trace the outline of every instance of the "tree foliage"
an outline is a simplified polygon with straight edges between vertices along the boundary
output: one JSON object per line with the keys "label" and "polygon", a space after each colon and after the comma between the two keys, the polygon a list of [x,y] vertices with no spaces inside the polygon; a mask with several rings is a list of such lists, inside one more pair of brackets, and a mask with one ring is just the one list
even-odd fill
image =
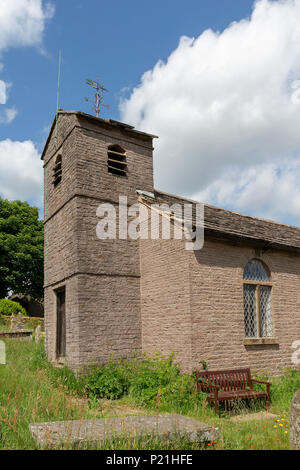
{"label": "tree foliage", "polygon": [[1,299],[0,302],[0,315],[9,316],[14,315],[18,315],[18,313],[20,313],[24,316],[28,315],[27,314],[26,310],[17,302],[6,299]]}
{"label": "tree foliage", "polygon": [[43,246],[44,242],[43,229],[43,222],[39,220],[38,209],[29,205],[28,203],[19,201],[10,201],[0,198],[0,298],[6,297],[10,291],[20,294],[30,295],[35,299],[42,299],[43,295]]}

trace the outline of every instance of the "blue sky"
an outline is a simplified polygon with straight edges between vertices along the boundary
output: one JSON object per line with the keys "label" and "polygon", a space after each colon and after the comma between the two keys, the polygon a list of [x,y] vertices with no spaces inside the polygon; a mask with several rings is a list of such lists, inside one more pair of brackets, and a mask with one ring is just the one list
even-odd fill
{"label": "blue sky", "polygon": [[86,78],[98,78],[108,90],[105,101],[110,107],[109,111],[103,109],[102,116],[129,122],[140,129],[160,135],[154,154],[156,187],[241,212],[298,225],[300,221],[300,193],[298,187],[300,172],[300,140],[297,129],[300,122],[300,110],[297,99],[300,75],[300,0],[259,0],[256,4],[251,0],[188,0],[184,3],[177,0],[151,1],[49,0],[0,0],[0,109],[0,196],[12,199],[22,199],[41,206],[41,169],[35,161],[40,154],[55,113],[57,84],[58,52],[62,50],[60,108],[93,112],[84,98],[92,93],[85,83]]}
{"label": "blue sky", "polygon": [[120,118],[118,106],[120,97],[126,88],[133,88],[138,84],[141,76],[145,71],[152,68],[159,59],[166,60],[169,54],[173,51],[182,35],[197,36],[207,28],[222,30],[231,22],[250,15],[253,1],[219,0],[189,0],[184,3],[176,0],[152,1],[131,0],[127,3],[120,0],[111,1],[93,0],[62,0],[52,1],[55,11],[53,18],[46,22],[43,44],[44,54],[39,53],[36,47],[13,47],[3,54],[4,69],[0,79],[13,84],[10,93],[9,103],[17,107],[18,115],[12,125],[0,127],[0,138],[10,138],[14,140],[22,140],[31,139],[38,143],[42,140],[43,129],[49,126],[55,112],[56,106],[58,55],[60,48],[62,53],[60,108],[93,112],[83,98],[90,95],[90,91],[85,84],[85,79],[98,77],[109,91],[105,99],[110,107],[109,111],[103,110],[103,117]]}

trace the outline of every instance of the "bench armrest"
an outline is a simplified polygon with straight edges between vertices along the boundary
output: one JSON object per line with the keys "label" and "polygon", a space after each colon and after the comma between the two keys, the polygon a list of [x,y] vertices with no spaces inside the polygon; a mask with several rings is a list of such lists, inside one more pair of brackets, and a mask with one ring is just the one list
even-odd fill
{"label": "bench armrest", "polygon": [[266,392],[268,396],[269,398],[270,396],[270,389],[271,383],[266,381],[261,381],[253,379],[252,378],[252,383],[255,383],[262,384],[266,385]]}
{"label": "bench armrest", "polygon": [[263,384],[271,386],[270,385],[272,384],[270,382],[255,380],[256,379],[252,379],[252,382]]}

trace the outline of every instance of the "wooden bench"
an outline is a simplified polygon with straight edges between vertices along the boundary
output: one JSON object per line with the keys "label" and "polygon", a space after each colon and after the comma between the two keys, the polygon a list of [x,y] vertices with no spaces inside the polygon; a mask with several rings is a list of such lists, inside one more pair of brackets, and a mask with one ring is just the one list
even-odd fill
{"label": "wooden bench", "polygon": [[[221,370],[213,371],[198,371],[195,373],[197,381],[197,390],[208,394],[207,400],[210,402],[214,402],[215,408],[215,412],[218,413],[220,400],[224,402],[240,399],[262,398],[266,398],[266,409],[269,409],[270,403],[270,389],[271,383],[255,380],[251,378],[250,368],[246,368],[244,369]],[[253,390],[253,383],[257,383],[266,385],[266,392]]]}

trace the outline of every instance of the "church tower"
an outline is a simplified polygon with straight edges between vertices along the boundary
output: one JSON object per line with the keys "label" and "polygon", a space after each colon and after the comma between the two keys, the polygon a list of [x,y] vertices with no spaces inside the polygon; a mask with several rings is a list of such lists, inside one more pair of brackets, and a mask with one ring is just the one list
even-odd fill
{"label": "church tower", "polygon": [[137,189],[153,193],[153,135],[137,131],[133,127],[113,120],[97,118],[81,112],[60,110],[52,126],[42,157],[44,164],[45,275],[45,314],[46,346],[48,358],[54,363],[64,363],[76,370],[87,364],[104,362],[112,356],[123,357],[141,351],[140,261],[139,241],[126,239],[106,240],[98,239],[96,231],[98,221],[97,210],[102,203],[114,205],[118,214],[119,196],[127,196],[128,207],[137,202]]}

